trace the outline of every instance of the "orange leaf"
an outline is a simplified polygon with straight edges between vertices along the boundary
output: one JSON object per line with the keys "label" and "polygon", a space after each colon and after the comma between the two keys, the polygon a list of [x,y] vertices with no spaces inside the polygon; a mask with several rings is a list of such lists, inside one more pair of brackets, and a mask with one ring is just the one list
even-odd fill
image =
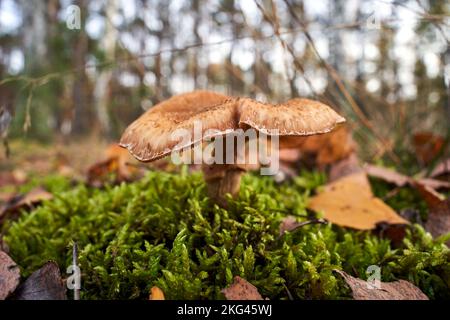
{"label": "orange leaf", "polygon": [[410,223],[401,217],[391,208],[378,198],[374,197],[369,183],[365,173],[356,173],[340,179],[330,184],[326,185],[324,191],[311,198],[308,204],[308,208],[317,211],[322,211],[325,219],[335,224],[360,230],[370,230],[376,228],[377,224],[382,222],[390,224],[406,224]]}
{"label": "orange leaf", "polygon": [[151,289],[150,293],[149,300],[165,300],[165,297],[163,291],[159,288],[155,286],[154,285]]}
{"label": "orange leaf", "polygon": [[333,131],[325,134],[307,137],[305,143],[300,148],[300,150],[309,153],[315,153],[317,156],[317,164],[320,166],[333,163],[337,161],[348,157],[355,150],[355,146],[350,133],[346,126],[342,126]]}

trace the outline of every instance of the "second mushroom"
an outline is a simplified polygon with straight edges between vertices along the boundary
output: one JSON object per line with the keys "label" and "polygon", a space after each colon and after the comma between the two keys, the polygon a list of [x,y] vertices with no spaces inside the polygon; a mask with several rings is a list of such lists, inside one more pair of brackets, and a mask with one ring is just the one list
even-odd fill
{"label": "second mushroom", "polygon": [[[206,91],[194,91],[194,92],[177,95],[151,108],[129,126],[124,133],[120,141],[121,146],[128,149],[131,154],[140,161],[147,162],[153,161],[169,155],[174,152],[185,151],[195,146],[201,146],[202,142],[214,140],[216,144],[225,140],[220,138],[231,136],[244,130],[253,129],[260,134],[269,136],[276,135],[279,140],[279,148],[287,146],[300,137],[325,133],[332,130],[339,124],[346,120],[328,106],[317,101],[296,98],[280,104],[272,104],[262,103],[249,98],[233,98],[217,93]],[[224,161],[229,151],[225,146],[222,161],[203,163],[202,166],[209,197],[222,206],[226,206],[225,194],[230,193],[234,198],[239,192],[241,176],[246,170],[246,164],[238,161]],[[236,160],[236,154],[243,151],[234,147],[232,160]],[[177,134],[184,131],[183,135]]]}

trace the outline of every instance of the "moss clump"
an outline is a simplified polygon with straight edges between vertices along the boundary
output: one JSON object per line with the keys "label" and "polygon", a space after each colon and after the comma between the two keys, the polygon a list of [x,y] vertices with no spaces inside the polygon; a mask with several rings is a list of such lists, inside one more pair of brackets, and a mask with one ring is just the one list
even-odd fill
{"label": "moss clump", "polygon": [[79,261],[82,272],[82,299],[116,299],[147,298],[150,287],[155,285],[161,288],[169,299],[223,299],[220,290],[232,282],[233,276],[240,275],[255,285],[262,295],[274,299],[288,299],[289,293],[296,299],[320,299],[349,298],[350,291],[332,269],[342,269],[355,276],[365,278],[368,265],[380,265],[382,272],[382,281],[391,281],[399,278],[408,280],[419,286],[430,298],[450,298],[450,250],[440,241],[435,241],[417,225],[410,230],[402,248],[392,250],[390,243],[366,232],[357,232],[333,226],[309,225],[278,238],[279,222],[287,215],[296,215],[300,221],[308,218],[305,203],[309,194],[326,179],[321,175],[305,173],[289,184],[277,185],[269,178],[248,175],[244,178],[239,198],[231,202],[228,211],[212,205],[206,196],[203,180],[200,174],[188,175],[185,169],[180,175],[152,171],[141,181],[100,190],[87,188],[81,185],[60,194],[32,212],[23,214],[19,221],[7,225],[5,239],[10,248],[10,254],[21,267],[26,277],[49,259],[56,260],[63,269],[71,263],[71,240],[77,240],[79,247]]}

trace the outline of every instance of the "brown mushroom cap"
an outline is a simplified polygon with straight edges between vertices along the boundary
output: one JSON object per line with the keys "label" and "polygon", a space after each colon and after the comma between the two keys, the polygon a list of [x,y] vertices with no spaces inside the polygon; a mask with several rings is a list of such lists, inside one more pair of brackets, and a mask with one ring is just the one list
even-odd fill
{"label": "brown mushroom cap", "polygon": [[[319,102],[306,99],[292,99],[284,103],[275,105],[263,103],[247,98],[234,98],[208,91],[196,91],[175,96],[150,109],[128,127],[121,138],[120,145],[128,149],[132,155],[141,161],[152,161],[165,156],[174,151],[178,151],[198,143],[203,139],[230,133],[239,128],[251,127],[263,133],[270,135],[278,134],[288,139],[296,137],[329,132],[338,124],[345,122],[345,119],[328,106]],[[183,138],[178,137],[172,141],[172,133],[178,129],[187,129],[195,139],[193,130],[195,121],[200,121],[202,125],[202,137],[196,140],[192,139],[187,145],[179,145]],[[208,129],[215,129],[214,133],[205,134]],[[272,130],[278,130],[277,134]]]}
{"label": "brown mushroom cap", "polygon": [[328,106],[320,102],[307,99],[298,98],[292,99],[280,104],[269,104],[256,101],[252,99],[246,98],[241,103],[240,124],[244,123],[254,128],[263,133],[270,135],[274,134],[273,130],[277,130],[279,136],[301,136],[324,133],[331,131],[337,124],[345,122],[345,119]]}
{"label": "brown mushroom cap", "polygon": [[[188,93],[174,96],[169,99],[158,104],[147,111],[127,128],[120,141],[120,146],[127,148],[133,156],[139,160],[144,162],[151,161],[164,157],[174,151],[176,146],[182,141],[182,136],[172,141],[171,136],[174,131],[178,129],[187,129],[193,133],[194,125],[194,121],[202,121],[203,132],[210,128],[217,129],[222,132],[227,132],[234,129],[235,125],[234,114],[234,103],[230,103],[230,97],[212,92],[206,91],[195,91]],[[193,141],[179,150],[199,142],[198,141]]]}

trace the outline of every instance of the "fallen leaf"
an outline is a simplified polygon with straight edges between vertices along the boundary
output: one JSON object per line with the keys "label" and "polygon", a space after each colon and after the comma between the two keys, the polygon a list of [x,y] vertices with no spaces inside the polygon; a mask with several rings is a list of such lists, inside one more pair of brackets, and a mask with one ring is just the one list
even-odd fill
{"label": "fallen leaf", "polygon": [[355,148],[355,145],[352,139],[350,131],[347,126],[344,125],[331,132],[325,134],[306,137],[306,142],[301,146],[300,150],[304,152],[315,153],[317,154],[317,165],[320,166],[333,163],[339,160],[344,159],[354,152]]}
{"label": "fallen leaf", "polygon": [[[419,182],[416,182],[415,185],[424,200],[427,204],[428,208],[428,213],[427,220],[424,226],[427,231],[431,233],[432,236],[436,238],[440,236],[450,232],[450,199],[446,199],[444,195],[441,194],[432,188]],[[450,245],[450,240],[446,242],[449,247]]]}
{"label": "fallen leaf", "polygon": [[[366,174],[362,172],[358,173],[346,176],[331,183],[329,183],[323,186],[323,191],[335,191],[337,187],[341,188],[341,186],[344,190],[353,191],[355,187],[359,189],[359,193],[366,197],[373,197],[373,193],[371,189],[371,186]],[[350,181],[352,183],[346,183]]]}
{"label": "fallen leaf", "polygon": [[345,176],[360,172],[363,170],[359,163],[359,161],[355,153],[351,153],[348,157],[340,160],[332,164],[331,165],[330,171],[328,176],[330,181],[334,181]]}
{"label": "fallen leaf", "polygon": [[244,279],[236,275],[232,284],[228,287],[222,290],[222,292],[227,300],[263,300],[262,296],[261,296],[256,287]]}
{"label": "fallen leaf", "polygon": [[400,280],[392,282],[379,282],[379,289],[373,286],[372,283],[354,277],[349,275],[343,271],[339,270],[333,270],[341,275],[352,290],[352,295],[355,300],[429,300],[428,298],[420,289],[409,282],[404,280]]}
{"label": "fallen leaf", "polygon": [[430,132],[421,132],[413,135],[413,143],[418,160],[423,164],[427,164],[436,158],[441,151],[444,145],[445,141],[443,137],[435,135]]}
{"label": "fallen leaf", "polygon": [[163,291],[159,288],[155,286],[153,286],[150,291],[149,301],[150,300],[165,300],[165,297]]}
{"label": "fallen leaf", "polygon": [[371,230],[376,228],[377,224],[384,222],[390,224],[408,224],[410,223],[398,215],[394,210],[384,203],[381,199],[374,197],[368,180],[365,173],[357,173],[342,178],[325,186],[324,191],[311,198],[307,207],[317,212],[322,211],[325,219],[335,224],[360,230]]}
{"label": "fallen leaf", "polygon": [[[322,167],[348,157],[355,151],[355,144],[352,138],[351,133],[348,127],[344,125],[341,125],[333,131],[323,134],[304,137],[292,136],[283,137],[280,142],[281,151],[286,148],[300,150],[302,160],[311,158],[311,156],[315,166]],[[290,154],[291,159],[295,157],[295,154]]]}
{"label": "fallen leaf", "polygon": [[391,240],[391,245],[394,247],[398,247],[402,245],[404,237],[406,236],[406,229],[404,224],[391,224],[383,222],[379,223],[378,222],[375,232],[380,238],[386,238]]}
{"label": "fallen leaf", "polygon": [[[119,168],[119,164],[118,159],[114,158],[108,158],[108,159],[98,162],[93,165],[88,169],[87,178],[87,182],[90,186],[97,187],[102,187],[105,183],[110,182],[119,183],[126,180],[126,175],[121,172]],[[115,181],[111,181],[112,178]]]}
{"label": "fallen leaf", "polygon": [[[428,214],[427,219],[424,225],[425,229],[432,234],[435,238],[450,232],[450,200],[444,196],[428,186],[417,183],[416,186],[424,200],[427,204],[428,208]],[[448,241],[446,245],[450,246],[450,241]]]}
{"label": "fallen leaf", "polygon": [[441,202],[445,200],[445,196],[437,192],[436,190],[429,186],[425,184],[423,184],[419,182],[415,182],[415,186],[419,192],[423,199],[427,204],[428,207],[431,208],[435,206],[440,204]]}
{"label": "fallen leaf", "polygon": [[47,262],[43,267],[36,271],[22,284],[18,288],[15,292],[12,298],[16,300],[66,300],[66,287],[62,279],[58,265],[54,262]]}
{"label": "fallen leaf", "polygon": [[127,149],[121,147],[117,144],[115,143],[111,144],[106,148],[105,154],[106,158],[118,158],[124,161],[127,161],[127,159],[132,159]]}
{"label": "fallen leaf", "polygon": [[0,250],[0,300],[6,299],[16,288],[19,284],[20,280],[20,272],[19,268],[15,262],[4,252]]}
{"label": "fallen leaf", "polygon": [[45,200],[49,200],[53,198],[53,195],[42,188],[38,187],[23,195],[18,195],[14,196],[8,200],[0,209],[0,223],[4,219],[7,213],[15,213],[24,208],[32,207],[40,203]]}
{"label": "fallen leaf", "polygon": [[436,189],[450,189],[450,182],[435,179],[427,178],[423,178],[416,181],[420,183],[420,184],[425,185],[431,188]]}
{"label": "fallen leaf", "polygon": [[448,158],[444,160],[437,165],[430,174],[431,179],[432,178],[435,178],[440,176],[449,174],[450,172],[450,158]]}
{"label": "fallen leaf", "polygon": [[395,184],[396,186],[401,187],[406,185],[409,183],[410,179],[409,177],[399,173],[393,170],[386,168],[369,164],[365,164],[364,167],[365,172],[370,176],[373,177],[380,179],[389,183]]}
{"label": "fallen leaf", "polygon": [[110,182],[116,184],[126,181],[132,181],[134,175],[138,170],[138,168],[128,164],[131,163],[135,163],[134,159],[130,155],[127,150],[115,144],[111,144],[105,151],[106,159],[98,162],[89,167],[87,175],[87,180],[88,184],[94,187],[102,187],[105,183]]}
{"label": "fallen leaf", "polygon": [[369,164],[365,164],[364,169],[367,174],[372,177],[380,179],[386,182],[391,183],[399,187],[402,187],[407,185],[416,186],[417,183],[436,189],[446,188],[450,188],[450,182],[429,178],[415,179],[397,172],[394,170],[382,167]]}
{"label": "fallen leaf", "polygon": [[[438,237],[442,235],[446,234],[450,232],[450,199],[447,199],[430,207],[429,210],[427,220],[424,226],[426,230],[430,232],[434,237]],[[450,246],[450,241],[447,241],[447,245]]]}

